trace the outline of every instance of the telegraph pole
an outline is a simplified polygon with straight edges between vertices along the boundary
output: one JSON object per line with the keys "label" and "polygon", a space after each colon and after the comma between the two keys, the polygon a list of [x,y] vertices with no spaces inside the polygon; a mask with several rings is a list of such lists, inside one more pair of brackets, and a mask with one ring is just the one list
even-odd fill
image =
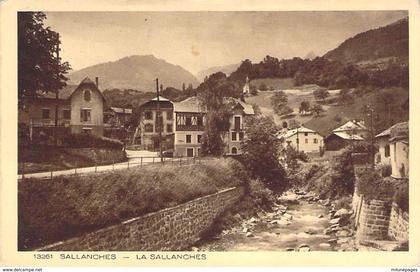
{"label": "telegraph pole", "polygon": [[[157,101],[157,116],[156,114],[158,132],[159,140],[159,146],[160,158],[161,162],[163,162],[162,149],[162,127],[160,123],[160,102],[159,85],[158,78],[156,78],[156,83]],[[163,119],[162,122],[163,124]]]}
{"label": "telegraph pole", "polygon": [[370,153],[371,166],[372,170],[374,170],[375,164],[374,144],[374,136],[373,113],[374,111],[371,105],[370,104],[367,106],[368,112],[369,110],[368,116],[370,116],[370,123],[369,127],[370,133]]}
{"label": "telegraph pole", "polygon": [[[59,96],[59,92],[58,88],[54,91],[56,92],[55,115],[55,119],[54,136],[54,145],[57,146],[57,137],[58,131],[57,133],[58,125],[58,110]],[[57,33],[57,39],[56,52],[57,60],[59,63],[59,50],[60,52],[59,45],[59,33]]]}

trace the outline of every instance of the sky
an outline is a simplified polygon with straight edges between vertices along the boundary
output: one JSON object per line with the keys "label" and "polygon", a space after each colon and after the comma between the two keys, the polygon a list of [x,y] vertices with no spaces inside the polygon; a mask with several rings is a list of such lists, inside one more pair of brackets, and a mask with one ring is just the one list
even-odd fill
{"label": "sky", "polygon": [[47,18],[45,24],[60,33],[62,44],[60,53],[63,60],[69,62],[74,70],[100,63],[117,60],[129,55],[153,55],[168,62],[181,66],[194,74],[209,67],[239,63],[246,58],[258,62],[268,55],[280,58],[303,57],[312,52],[319,56],[335,48],[346,39],[364,31],[386,25],[407,16],[406,11],[333,11],[295,12],[291,11],[255,12],[249,12],[46,12]]}

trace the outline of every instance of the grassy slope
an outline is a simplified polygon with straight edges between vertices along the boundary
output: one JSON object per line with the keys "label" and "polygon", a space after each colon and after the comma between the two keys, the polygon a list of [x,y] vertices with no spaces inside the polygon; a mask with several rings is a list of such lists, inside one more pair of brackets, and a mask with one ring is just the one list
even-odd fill
{"label": "grassy slope", "polygon": [[[400,107],[408,97],[408,91],[403,89],[394,88],[392,89],[384,89],[369,93],[363,96],[356,96],[354,104],[348,105],[322,105],[325,111],[320,117],[304,116],[296,115],[292,118],[303,124],[309,128],[316,130],[326,137],[332,130],[346,121],[349,120],[362,117],[361,108],[369,103],[375,104],[380,98],[383,93],[391,92],[392,93],[397,94],[397,99],[393,101],[394,108]],[[283,119],[276,115],[275,115],[271,106],[271,98],[274,92],[268,91],[266,92],[261,92],[256,96],[247,97],[246,100],[249,103],[258,105],[261,109],[262,113],[269,116],[273,116],[276,123],[280,126]],[[310,89],[308,89],[307,94],[300,94],[288,93],[288,105],[297,113],[301,102],[305,100],[314,105],[315,100]],[[408,120],[408,112],[403,112],[398,109],[393,115],[393,123],[403,120]],[[383,119],[386,116],[384,110],[379,108],[378,116]],[[334,119],[337,115],[341,117],[342,121],[341,123],[337,123]],[[382,124],[378,129],[379,130],[385,129],[387,127]],[[335,96],[338,94],[331,94],[330,98]],[[294,89],[295,87],[290,87]]]}
{"label": "grassy slope", "polygon": [[19,249],[27,249],[37,247],[54,242],[65,239],[109,225],[118,223],[126,219],[130,218],[188,201],[195,198],[213,193],[223,189],[238,185],[246,180],[239,174],[245,172],[239,163],[231,159],[217,159],[194,165],[180,167],[168,165],[145,168],[137,168],[81,177],[57,177],[53,181],[30,179],[19,183],[18,189],[19,217]]}
{"label": "grassy slope", "polygon": [[[408,97],[408,91],[403,89],[384,89],[361,96],[355,98],[355,103],[350,105],[331,106],[321,117],[313,118],[304,124],[309,128],[315,129],[325,136],[329,134],[332,130],[345,121],[357,118],[363,118],[361,111],[364,105],[377,103],[383,93],[391,92],[398,94],[393,102],[393,108],[396,109],[392,115],[392,120],[387,124],[384,120],[388,117],[384,109],[379,108],[376,113],[383,122],[378,122],[377,132],[384,130],[391,125],[396,122],[408,120],[408,112],[400,110],[400,106],[405,102]],[[333,119],[336,115],[340,116],[344,120],[340,123],[338,123]]]}

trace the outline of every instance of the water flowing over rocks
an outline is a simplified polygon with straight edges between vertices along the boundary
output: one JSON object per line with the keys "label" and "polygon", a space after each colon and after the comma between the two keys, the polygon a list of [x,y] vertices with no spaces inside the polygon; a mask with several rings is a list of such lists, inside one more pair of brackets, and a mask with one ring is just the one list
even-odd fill
{"label": "water flowing over rocks", "polygon": [[354,231],[348,226],[350,217],[353,212],[346,209],[341,209],[335,210],[330,199],[323,200],[318,198],[314,193],[300,190],[286,192],[276,198],[277,202],[273,206],[271,211],[261,211],[252,217],[247,219],[242,219],[241,223],[229,229],[223,231],[220,235],[206,241],[202,241],[198,246],[201,251],[248,251],[259,250],[282,251],[296,251],[300,252],[317,251],[353,251],[357,250],[354,239]]}

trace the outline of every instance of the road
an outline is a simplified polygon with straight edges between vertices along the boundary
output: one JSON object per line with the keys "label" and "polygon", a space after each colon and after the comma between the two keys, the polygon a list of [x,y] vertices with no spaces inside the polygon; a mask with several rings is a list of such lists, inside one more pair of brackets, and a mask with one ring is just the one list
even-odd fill
{"label": "road", "polygon": [[[130,151],[132,152],[127,152],[128,160],[127,162],[124,162],[106,165],[87,167],[78,168],[45,172],[33,173],[24,175],[24,178],[38,178],[42,179],[54,177],[58,176],[78,174],[86,174],[98,172],[103,172],[124,169],[128,169],[134,167],[139,167],[143,166],[157,163],[161,163],[160,157],[156,156],[156,152],[144,152],[140,151],[136,152]],[[191,163],[195,158],[164,158],[164,163],[168,163],[179,164],[183,165]],[[23,176],[21,174],[17,176],[19,180],[23,180]],[[141,156],[146,155],[148,156]]]}

